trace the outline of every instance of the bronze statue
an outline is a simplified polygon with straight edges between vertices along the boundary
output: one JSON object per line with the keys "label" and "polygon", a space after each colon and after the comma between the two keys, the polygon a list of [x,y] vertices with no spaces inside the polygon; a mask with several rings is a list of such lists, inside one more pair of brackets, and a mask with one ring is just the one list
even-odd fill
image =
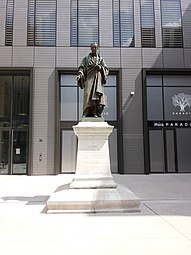
{"label": "bronze statue", "polygon": [[84,89],[83,106],[83,117],[102,117],[102,113],[104,109],[105,104],[104,85],[106,82],[109,71],[104,60],[98,53],[98,47],[97,43],[93,43],[89,46],[91,47],[91,52],[88,56],[84,57],[78,69],[77,78],[78,85],[79,85],[81,89]]}

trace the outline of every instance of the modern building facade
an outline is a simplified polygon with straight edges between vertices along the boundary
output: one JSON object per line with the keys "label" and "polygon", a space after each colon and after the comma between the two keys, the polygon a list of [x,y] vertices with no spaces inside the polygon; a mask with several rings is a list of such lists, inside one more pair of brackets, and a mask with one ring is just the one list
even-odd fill
{"label": "modern building facade", "polygon": [[71,173],[75,171],[77,140],[71,127],[81,121],[83,92],[78,88],[75,77],[79,65],[83,57],[90,53],[89,45],[93,42],[98,42],[100,49],[100,53],[104,58],[110,71],[105,90],[107,101],[104,113],[105,120],[114,127],[113,132],[109,137],[112,173],[126,174],[173,173],[184,173],[191,172],[191,41],[191,0],[36,0],[0,0],[0,7],[0,174],[15,174],[44,175],[64,173]]}

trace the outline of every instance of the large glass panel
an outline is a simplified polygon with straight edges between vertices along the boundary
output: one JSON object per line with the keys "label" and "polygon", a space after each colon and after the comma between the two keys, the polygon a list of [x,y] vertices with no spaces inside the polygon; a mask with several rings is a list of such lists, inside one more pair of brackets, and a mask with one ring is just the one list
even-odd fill
{"label": "large glass panel", "polygon": [[55,46],[56,44],[56,0],[29,0],[28,24],[28,45],[43,46]]}
{"label": "large glass panel", "polygon": [[113,0],[113,23],[114,39],[113,44],[114,42],[114,47],[133,47],[135,46],[134,41],[134,25],[133,8],[133,4],[132,0]]}
{"label": "large glass panel", "polygon": [[154,87],[148,87],[147,90],[147,112],[148,120],[163,120],[163,110],[162,93],[162,88]]}
{"label": "large glass panel", "polygon": [[162,75],[147,75],[146,78],[146,85],[149,86],[162,86]]}
{"label": "large glass panel", "polygon": [[168,120],[185,120],[183,121],[191,120],[191,89],[187,87],[174,87],[176,88],[168,87],[164,87],[164,99],[165,119]]}
{"label": "large glass panel", "polygon": [[61,75],[60,78],[60,85],[63,86],[77,86],[77,84],[76,75],[71,75],[73,74],[69,75],[65,74],[63,75]]}
{"label": "large glass panel", "polygon": [[13,111],[13,126],[20,127],[28,127],[29,125],[29,83],[30,79],[29,76],[14,76],[13,98],[13,106],[14,104]]}
{"label": "large glass panel", "polygon": [[77,119],[77,87],[61,87],[61,121],[76,121]]}
{"label": "large glass panel", "polygon": [[165,169],[164,164],[164,150],[163,135],[163,131],[161,130],[150,130],[149,133],[150,151],[150,163],[151,173],[154,172],[164,172]]}
{"label": "large glass panel", "polygon": [[191,129],[177,129],[177,146],[178,164],[178,172],[182,173],[187,172],[191,172],[191,135]]}
{"label": "large glass panel", "polygon": [[161,4],[162,12],[161,11],[162,17],[162,31],[163,47],[171,47],[173,48],[178,47],[183,47],[182,32],[181,10],[180,5],[180,0],[161,0]]}
{"label": "large glass panel", "polygon": [[155,32],[154,13],[154,0],[141,0],[141,29],[142,43],[142,47],[155,47]]}
{"label": "large glass panel", "polygon": [[12,105],[11,100],[12,102],[12,96],[13,80],[12,76],[2,76],[4,75],[0,76],[0,127],[9,127],[11,124],[11,117],[12,109],[11,111]]}
{"label": "large glass panel", "polygon": [[99,29],[98,22],[99,24],[98,18],[99,14],[98,13],[98,0],[93,0],[89,1],[85,0],[72,0],[71,3],[71,46],[88,46],[93,42],[99,42]]}
{"label": "large glass panel", "polygon": [[8,174],[8,168],[9,152],[9,131],[6,131],[0,130],[0,174]]}
{"label": "large glass panel", "polygon": [[73,173],[75,172],[77,147],[77,140],[76,136],[73,131],[74,130],[63,130],[62,133],[62,144],[61,163],[61,172],[64,173]]}
{"label": "large glass panel", "polygon": [[117,110],[116,105],[116,88],[114,87],[105,87],[105,98],[106,104],[104,109],[103,116],[106,120],[113,120],[115,121],[117,119],[116,108]]}
{"label": "large glass panel", "polygon": [[13,136],[13,174],[26,174],[27,172],[27,144],[28,140],[27,131],[14,131]]}
{"label": "large glass panel", "polygon": [[166,130],[166,145],[167,161],[167,171],[170,172],[175,172],[175,153],[174,148],[175,150],[174,139],[174,131],[172,130]]}
{"label": "large glass panel", "polygon": [[180,86],[178,87],[185,86],[189,86],[190,88],[191,84],[191,75],[182,75],[178,74],[180,75],[163,75],[163,86]]}

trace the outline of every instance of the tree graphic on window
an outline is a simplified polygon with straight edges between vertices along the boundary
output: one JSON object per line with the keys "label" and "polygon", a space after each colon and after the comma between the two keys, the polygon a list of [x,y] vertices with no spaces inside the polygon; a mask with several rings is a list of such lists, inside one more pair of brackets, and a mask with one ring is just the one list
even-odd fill
{"label": "tree graphic on window", "polygon": [[180,107],[180,111],[183,112],[185,111],[185,107],[187,106],[191,107],[191,95],[189,95],[182,93],[177,94],[179,95],[174,95],[172,98],[173,104],[175,107],[178,106]]}

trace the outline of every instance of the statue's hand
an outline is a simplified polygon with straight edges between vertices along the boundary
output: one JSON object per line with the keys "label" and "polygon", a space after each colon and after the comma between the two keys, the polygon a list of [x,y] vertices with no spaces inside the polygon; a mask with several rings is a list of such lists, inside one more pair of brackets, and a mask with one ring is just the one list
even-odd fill
{"label": "statue's hand", "polygon": [[96,66],[99,72],[101,69],[101,65],[96,65]]}
{"label": "statue's hand", "polygon": [[76,78],[78,82],[81,78],[81,76],[79,75],[77,76],[76,77]]}

